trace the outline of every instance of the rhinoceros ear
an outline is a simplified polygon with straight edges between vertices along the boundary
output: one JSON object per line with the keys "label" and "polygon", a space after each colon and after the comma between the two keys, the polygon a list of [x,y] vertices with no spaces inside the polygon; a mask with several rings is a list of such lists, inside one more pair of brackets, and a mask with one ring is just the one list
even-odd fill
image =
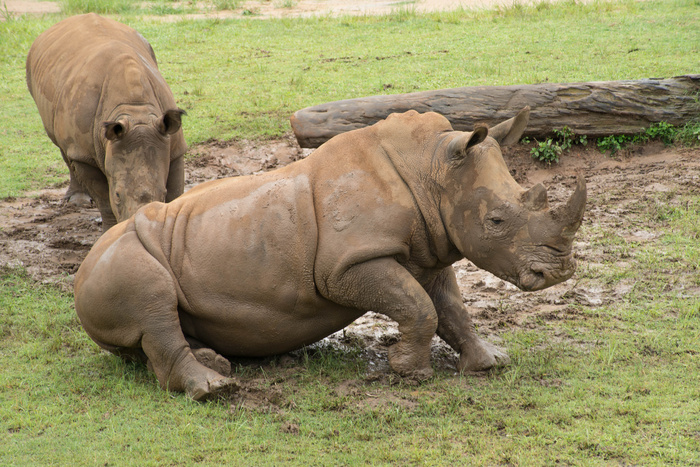
{"label": "rhinoceros ear", "polygon": [[487,136],[488,136],[489,132],[488,128],[484,126],[476,127],[473,132],[465,132],[454,138],[448,145],[448,156],[450,160],[461,160],[467,153],[468,149],[484,141]]}
{"label": "rhinoceros ear", "polygon": [[156,126],[159,131],[164,135],[170,135],[176,133],[181,127],[181,116],[186,114],[185,110],[177,109],[172,110],[167,110],[161,118],[156,122]]}
{"label": "rhinoceros ear", "polygon": [[115,141],[121,139],[128,132],[129,128],[129,124],[127,120],[122,119],[118,121],[106,121],[102,123],[104,131],[105,138],[111,141]]}
{"label": "rhinoceros ear", "polygon": [[517,142],[522,135],[527,125],[529,119],[530,107],[526,106],[514,117],[495,126],[490,129],[489,134],[502,146],[508,146]]}

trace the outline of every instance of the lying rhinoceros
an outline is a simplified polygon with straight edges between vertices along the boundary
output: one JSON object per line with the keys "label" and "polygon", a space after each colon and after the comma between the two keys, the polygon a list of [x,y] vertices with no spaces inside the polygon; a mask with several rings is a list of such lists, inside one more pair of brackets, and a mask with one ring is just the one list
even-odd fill
{"label": "lying rhinoceros", "polygon": [[211,181],[197,186],[169,204],[151,203],[103,235],[90,252],[75,277],[75,306],[85,331],[102,347],[122,356],[148,360],[162,386],[197,399],[211,395],[229,382],[223,375],[201,364],[188,342],[197,342],[226,356],[264,356],[286,352],[316,341],[346,326],[371,309],[397,321],[402,338],[389,349],[389,363],[399,374],[421,379],[431,376],[430,345],[435,332],[460,354],[460,370],[483,370],[508,361],[504,352],[478,338],[463,303],[451,263],[464,258],[525,290],[538,290],[566,280],[573,274],[572,241],[582,219],[587,193],[582,177],[569,201],[550,211],[545,188],[539,184],[526,191],[511,178],[498,145],[517,142],[530,116],[528,107],[513,118],[494,127],[467,132],[454,131],[447,119],[435,113],[396,113],[372,126],[338,135],[305,159],[268,173]]}
{"label": "lying rhinoceros", "polygon": [[68,18],[51,27],[35,40],[29,52],[26,64],[26,76],[29,90],[35,101],[48,136],[59,149],[70,173],[70,184],[65,198],[78,205],[89,195],[95,202],[102,216],[103,231],[134,214],[139,207],[153,201],[170,201],[182,194],[184,186],[184,156],[186,145],[181,128],[181,115],[185,112],[177,108],[170,89],[158,71],[155,55],[150,45],[139,33],[127,26],[92,13]]}

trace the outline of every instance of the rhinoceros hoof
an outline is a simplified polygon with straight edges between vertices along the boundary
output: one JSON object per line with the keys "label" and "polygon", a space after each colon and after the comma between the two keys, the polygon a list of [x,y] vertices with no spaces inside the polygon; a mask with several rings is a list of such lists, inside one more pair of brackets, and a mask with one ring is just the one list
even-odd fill
{"label": "rhinoceros hoof", "polygon": [[90,207],[92,202],[91,198],[88,194],[80,192],[75,192],[77,193],[67,194],[66,199],[67,203],[73,206],[81,208]]}
{"label": "rhinoceros hoof", "polygon": [[408,372],[401,373],[401,376],[406,380],[417,382],[421,382],[425,381],[429,379],[433,376],[434,373],[431,367],[426,369],[421,369]]}
{"label": "rhinoceros hoof", "polygon": [[479,339],[471,346],[461,352],[459,363],[460,370],[470,372],[485,371],[495,367],[510,365],[510,359],[506,352],[490,343]]}
{"label": "rhinoceros hoof", "polygon": [[430,366],[429,355],[425,356],[418,355],[415,351],[411,351],[401,342],[390,346],[388,354],[389,362],[392,369],[405,378],[417,381],[423,381],[433,377],[433,371]]}
{"label": "rhinoceros hoof", "polygon": [[217,353],[213,350],[208,348],[201,348],[197,349],[191,349],[197,361],[208,368],[215,371],[221,375],[228,376],[231,374],[231,366],[230,361]]}
{"label": "rhinoceros hoof", "polygon": [[212,399],[221,396],[238,392],[240,386],[234,378],[222,378],[220,379],[201,381],[191,380],[187,386],[186,392],[189,397],[196,401],[203,401]]}

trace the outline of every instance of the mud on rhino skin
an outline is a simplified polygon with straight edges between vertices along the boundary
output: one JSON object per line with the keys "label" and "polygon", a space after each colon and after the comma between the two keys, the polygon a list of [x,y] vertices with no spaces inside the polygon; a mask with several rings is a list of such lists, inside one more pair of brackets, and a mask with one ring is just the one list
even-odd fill
{"label": "mud on rhino skin", "polygon": [[153,201],[169,201],[182,194],[184,187],[184,156],[186,145],[181,127],[182,110],[177,108],[171,91],[159,72],[153,48],[138,32],[125,25],[92,13],[68,18],[56,24],[40,35],[31,46],[26,63],[26,77],[29,90],[35,101],[48,136],[59,149],[70,173],[70,185],[65,198],[76,205],[85,204],[91,197],[101,212],[103,231],[134,214],[139,207]]}
{"label": "mud on rhino skin", "polygon": [[115,354],[148,362],[163,388],[186,392],[195,399],[205,398],[233,384],[224,374],[200,363],[191,349],[209,348],[225,356],[263,356],[283,353],[314,342],[344,327],[370,310],[387,316],[398,323],[402,338],[389,348],[389,364],[400,375],[418,379],[431,377],[430,342],[436,333],[459,354],[459,370],[478,371],[509,362],[505,352],[478,337],[461,297],[452,264],[463,258],[524,290],[538,290],[569,279],[575,269],[571,243],[583,217],[587,189],[581,176],[569,201],[550,209],[542,184],[525,191],[510,175],[498,146],[516,143],[528,123],[528,107],[516,116],[492,128],[480,127],[471,132],[455,132],[445,118],[435,113],[396,113],[372,126],[336,136],[305,159],[267,173],[205,182],[168,204],[151,203],[100,237],[75,275],[75,307],[84,329],[97,344]]}

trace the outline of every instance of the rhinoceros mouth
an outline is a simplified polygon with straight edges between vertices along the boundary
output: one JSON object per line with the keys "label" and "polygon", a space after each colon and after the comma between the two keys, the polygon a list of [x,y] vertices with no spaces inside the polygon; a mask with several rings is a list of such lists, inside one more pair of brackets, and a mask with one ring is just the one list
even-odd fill
{"label": "rhinoceros mouth", "polygon": [[556,258],[554,262],[544,262],[538,261],[532,262],[526,267],[520,270],[515,285],[522,290],[527,291],[535,291],[543,289],[564,281],[570,278],[573,274],[576,268],[576,263],[572,255],[570,254],[563,257]]}

